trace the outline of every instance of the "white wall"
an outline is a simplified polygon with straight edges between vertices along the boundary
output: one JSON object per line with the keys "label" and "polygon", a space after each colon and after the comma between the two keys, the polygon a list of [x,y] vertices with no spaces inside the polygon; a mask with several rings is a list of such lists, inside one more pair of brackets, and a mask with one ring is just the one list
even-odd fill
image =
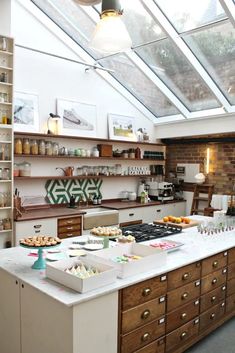
{"label": "white wall", "polygon": [[2,35],[11,36],[11,24],[12,8],[12,4],[11,0],[0,0],[0,34]]}

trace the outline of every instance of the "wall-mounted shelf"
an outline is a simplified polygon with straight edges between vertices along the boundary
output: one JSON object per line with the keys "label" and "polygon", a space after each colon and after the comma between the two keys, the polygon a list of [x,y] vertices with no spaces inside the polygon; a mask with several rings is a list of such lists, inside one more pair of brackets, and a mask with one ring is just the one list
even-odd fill
{"label": "wall-mounted shelf", "polygon": [[0,66],[0,70],[4,70],[11,71],[14,69],[10,67]]}
{"label": "wall-mounted shelf", "polygon": [[105,178],[109,179],[114,178],[132,178],[137,177],[141,178],[151,177],[155,177],[155,175],[108,175],[110,176],[102,175],[95,176],[87,175],[81,175],[77,176],[39,176],[19,177],[15,177],[14,179],[15,181],[34,180],[66,180],[89,179],[101,179]]}
{"label": "wall-mounted shelf", "polygon": [[5,230],[1,230],[0,233],[7,233],[12,232],[12,229],[9,229]]}
{"label": "wall-mounted shelf", "polygon": [[4,207],[0,207],[0,210],[7,210],[11,209],[11,206],[8,206]]}
{"label": "wall-mounted shelf", "polygon": [[7,56],[12,56],[13,54],[13,52],[0,50],[0,54],[9,55]]}
{"label": "wall-mounted shelf", "polygon": [[5,86],[13,86],[12,83],[4,82],[0,82],[0,85]]}
{"label": "wall-mounted shelf", "polygon": [[12,180],[0,180],[0,183],[11,183]]}
{"label": "wall-mounted shelf", "polygon": [[0,102],[0,105],[8,106],[12,106],[12,103],[6,102]]}
{"label": "wall-mounted shelf", "polygon": [[0,160],[0,163],[11,163],[13,161],[9,160]]}

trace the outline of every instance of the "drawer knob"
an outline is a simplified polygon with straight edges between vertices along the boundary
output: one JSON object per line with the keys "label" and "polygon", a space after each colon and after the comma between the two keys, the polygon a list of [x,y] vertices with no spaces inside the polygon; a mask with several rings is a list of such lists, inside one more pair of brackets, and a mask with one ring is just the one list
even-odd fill
{"label": "drawer knob", "polygon": [[213,320],[215,317],[215,313],[213,313],[210,315],[210,319]]}
{"label": "drawer knob", "polygon": [[213,263],[213,267],[216,268],[218,265],[218,261],[214,261]]}
{"label": "drawer knob", "polygon": [[183,320],[186,319],[187,315],[186,313],[182,313],[181,316],[182,321]]}
{"label": "drawer knob", "polygon": [[182,277],[183,280],[187,280],[189,277],[189,273],[185,273]]}
{"label": "drawer knob", "polygon": [[146,310],[141,314],[141,318],[143,319],[147,319],[150,315],[150,310],[146,309],[148,310]]}
{"label": "drawer knob", "polygon": [[212,296],[211,299],[212,304],[216,299],[216,296]]}
{"label": "drawer knob", "polygon": [[73,228],[74,227],[71,226],[67,227],[67,230],[72,230]]}
{"label": "drawer knob", "polygon": [[150,336],[150,334],[148,333],[147,333],[143,334],[143,336],[141,338],[142,341],[145,342],[148,340],[149,340]]}
{"label": "drawer knob", "polygon": [[217,282],[217,278],[215,278],[212,280],[212,284],[216,284]]}
{"label": "drawer knob", "polygon": [[183,332],[180,337],[182,339],[183,339],[187,336],[187,332]]}
{"label": "drawer knob", "polygon": [[67,223],[68,224],[72,224],[74,222],[71,220],[67,220],[66,224]]}
{"label": "drawer knob", "polygon": [[186,291],[181,297],[183,300],[188,298],[188,294],[189,295]]}
{"label": "drawer knob", "polygon": [[67,233],[67,235],[68,237],[73,236],[73,233]]}
{"label": "drawer knob", "polygon": [[151,289],[149,288],[144,288],[142,294],[145,298],[147,296],[150,295],[151,291]]}

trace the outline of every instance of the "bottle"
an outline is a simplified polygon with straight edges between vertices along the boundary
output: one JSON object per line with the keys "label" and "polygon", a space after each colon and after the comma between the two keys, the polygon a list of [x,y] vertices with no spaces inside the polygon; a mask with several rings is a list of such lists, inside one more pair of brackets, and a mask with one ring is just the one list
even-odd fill
{"label": "bottle", "polygon": [[30,145],[29,140],[30,139],[26,138],[24,139],[23,140],[23,154],[25,154],[29,155],[30,153]]}
{"label": "bottle", "polygon": [[96,195],[94,195],[93,201],[93,205],[97,205],[98,204],[98,200]]}
{"label": "bottle", "polygon": [[31,142],[31,154],[34,155],[38,155],[39,151],[39,148],[38,143],[36,139],[33,139]]}
{"label": "bottle", "polygon": [[99,204],[100,205],[102,201],[102,195],[100,194],[97,198],[97,204]]}
{"label": "bottle", "polygon": [[22,154],[23,152],[22,144],[22,140],[20,138],[16,138],[18,139],[15,139],[14,153],[17,154]]}
{"label": "bottle", "polygon": [[135,157],[136,159],[140,159],[141,157],[141,151],[139,147],[138,146],[135,150]]}

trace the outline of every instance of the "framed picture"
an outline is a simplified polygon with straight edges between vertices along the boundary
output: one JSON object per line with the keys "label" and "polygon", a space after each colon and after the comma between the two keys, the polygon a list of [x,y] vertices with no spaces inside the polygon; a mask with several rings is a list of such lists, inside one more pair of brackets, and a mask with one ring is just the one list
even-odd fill
{"label": "framed picture", "polygon": [[20,132],[39,132],[39,117],[38,100],[38,96],[34,94],[23,92],[19,92],[15,91],[14,94],[14,130]]}
{"label": "framed picture", "polygon": [[135,118],[133,117],[124,116],[120,115],[113,114],[109,114],[108,118],[109,134],[109,138],[111,139],[133,141],[137,141],[136,129],[135,124]]}
{"label": "framed picture", "polygon": [[78,136],[92,137],[96,137],[96,127],[97,113],[96,106],[94,105],[67,100],[57,99],[57,114],[62,118],[61,125],[61,133],[65,135]]}

